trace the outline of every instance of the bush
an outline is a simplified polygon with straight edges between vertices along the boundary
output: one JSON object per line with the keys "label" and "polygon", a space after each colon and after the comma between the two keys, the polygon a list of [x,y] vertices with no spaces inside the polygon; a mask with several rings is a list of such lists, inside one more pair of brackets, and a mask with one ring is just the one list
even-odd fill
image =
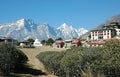
{"label": "bush", "polygon": [[0,71],[4,74],[8,74],[17,67],[28,61],[28,58],[27,57],[23,52],[16,48],[7,44],[1,43],[0,46]]}
{"label": "bush", "polygon": [[66,55],[62,58],[61,63],[61,65],[64,69],[66,76],[64,77],[68,76],[69,77],[80,77],[82,72],[85,71],[91,70],[91,72],[95,71],[95,73],[97,76],[98,71],[97,73],[94,68],[94,70],[91,68],[95,67],[93,66],[93,62],[98,60],[98,62],[100,58],[101,60],[101,55],[97,53],[99,53],[101,49],[102,48],[88,48],[80,47],[78,48],[73,48],[69,50],[66,51]]}
{"label": "bush", "polygon": [[38,59],[43,62],[46,68],[52,73],[57,75],[59,71],[59,74],[61,72],[60,67],[60,62],[63,56],[64,56],[64,52],[62,53],[58,52],[54,52],[53,50],[53,52],[49,51],[47,52],[43,52],[38,55],[37,56]]}
{"label": "bush", "polygon": [[90,66],[91,68],[91,65],[90,64],[98,58],[100,59],[101,58],[97,56],[100,56],[96,53],[100,52],[100,50],[99,52],[100,48],[84,48],[80,47],[76,48],[77,47],[73,47],[70,49],[66,50],[66,52],[46,52],[40,53],[37,57],[39,60],[43,62],[44,65],[45,63],[46,68],[52,73],[61,77],[80,77],[82,76],[82,72],[85,71],[87,71]]}
{"label": "bush", "polygon": [[109,40],[111,41],[107,41],[103,48],[103,49],[101,53],[102,57],[100,65],[101,64],[100,68],[101,67],[104,73],[107,77],[111,77],[109,76],[114,77],[120,77],[120,40]]}
{"label": "bush", "polygon": [[72,48],[67,50],[64,52],[44,52],[38,55],[37,58],[45,64],[46,68],[52,73],[61,77],[89,77],[91,74],[91,77],[120,77],[120,41],[118,40],[110,40],[112,41],[107,41],[105,45],[102,47],[89,48],[83,47],[72,47]]}

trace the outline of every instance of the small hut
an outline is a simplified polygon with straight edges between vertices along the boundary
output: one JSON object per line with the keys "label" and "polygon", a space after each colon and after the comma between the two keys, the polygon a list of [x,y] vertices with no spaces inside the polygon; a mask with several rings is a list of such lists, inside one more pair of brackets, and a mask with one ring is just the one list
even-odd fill
{"label": "small hut", "polygon": [[61,40],[56,41],[55,43],[58,49],[59,48],[63,48],[64,46],[64,42]]}
{"label": "small hut", "polygon": [[16,45],[17,41],[17,40],[14,39],[9,37],[2,37],[4,38],[0,38],[1,42],[4,42],[13,46]]}
{"label": "small hut", "polygon": [[76,39],[78,38],[72,40],[72,46],[73,46],[77,47],[81,45],[81,43],[80,39]]}

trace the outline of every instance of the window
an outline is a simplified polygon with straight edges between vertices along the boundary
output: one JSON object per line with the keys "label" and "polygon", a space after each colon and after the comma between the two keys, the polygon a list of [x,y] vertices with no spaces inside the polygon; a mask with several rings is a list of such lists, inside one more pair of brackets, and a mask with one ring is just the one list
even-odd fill
{"label": "window", "polygon": [[104,35],[106,35],[106,32],[104,32]]}
{"label": "window", "polygon": [[97,33],[94,35],[97,36]]}

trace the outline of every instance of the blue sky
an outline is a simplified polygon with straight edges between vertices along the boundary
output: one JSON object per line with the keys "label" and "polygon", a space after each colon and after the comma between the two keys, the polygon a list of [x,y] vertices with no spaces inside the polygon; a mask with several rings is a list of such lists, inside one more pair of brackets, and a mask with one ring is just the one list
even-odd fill
{"label": "blue sky", "polygon": [[13,22],[20,19],[24,18],[29,19],[27,18],[33,19],[35,23],[48,23],[50,26],[57,27],[64,23],[66,23],[69,25],[71,25],[76,28],[80,28],[82,27],[87,29],[90,30],[101,24],[112,17],[112,16],[120,14],[120,0],[0,0],[0,23]]}

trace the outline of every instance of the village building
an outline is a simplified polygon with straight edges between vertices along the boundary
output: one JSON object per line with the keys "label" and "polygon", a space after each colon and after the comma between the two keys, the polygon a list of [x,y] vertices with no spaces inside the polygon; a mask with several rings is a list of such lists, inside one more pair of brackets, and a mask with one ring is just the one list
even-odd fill
{"label": "village building", "polygon": [[19,42],[20,43],[19,46],[21,48],[35,48],[35,46],[32,46],[34,45],[30,42],[26,40],[27,41]]}
{"label": "village building", "polygon": [[106,40],[113,39],[120,39],[120,25],[116,22],[111,22],[110,25],[104,26],[103,25],[102,29],[98,30],[92,30],[90,34],[91,39],[90,37],[91,42],[88,42],[88,46],[92,46],[90,47],[95,46],[93,47],[102,46],[104,45]]}
{"label": "village building", "polygon": [[4,38],[0,38],[0,42],[4,42],[5,43],[13,46],[17,44],[17,40],[14,39],[9,37],[2,37]]}
{"label": "village building", "polygon": [[106,43],[104,41],[100,42],[99,41],[97,42],[88,42],[88,47],[101,47]]}
{"label": "village building", "polygon": [[72,46],[78,47],[78,46],[82,45],[82,44],[79,38],[76,38],[72,40]]}
{"label": "village building", "polygon": [[64,43],[64,48],[70,48],[72,45],[72,40],[70,38],[69,40],[65,40],[64,42],[65,44]]}
{"label": "village building", "polygon": [[113,23],[109,23],[111,24],[107,26],[103,26],[102,29],[98,30],[92,30],[90,36],[91,36],[91,40],[104,40],[114,38],[115,36],[119,36],[120,34],[120,25],[116,22],[111,22]]}
{"label": "village building", "polygon": [[82,45],[81,41],[79,40],[81,39],[76,38],[74,39],[66,40],[62,41],[64,40],[56,40],[56,41],[53,45],[53,47],[60,48],[69,48],[73,46],[77,47]]}
{"label": "village building", "polygon": [[104,40],[112,38],[116,35],[116,31],[113,29],[104,29],[102,30],[93,30],[91,33],[91,40]]}
{"label": "village building", "polygon": [[65,43],[61,40],[57,40],[55,43],[57,48],[63,48]]}

